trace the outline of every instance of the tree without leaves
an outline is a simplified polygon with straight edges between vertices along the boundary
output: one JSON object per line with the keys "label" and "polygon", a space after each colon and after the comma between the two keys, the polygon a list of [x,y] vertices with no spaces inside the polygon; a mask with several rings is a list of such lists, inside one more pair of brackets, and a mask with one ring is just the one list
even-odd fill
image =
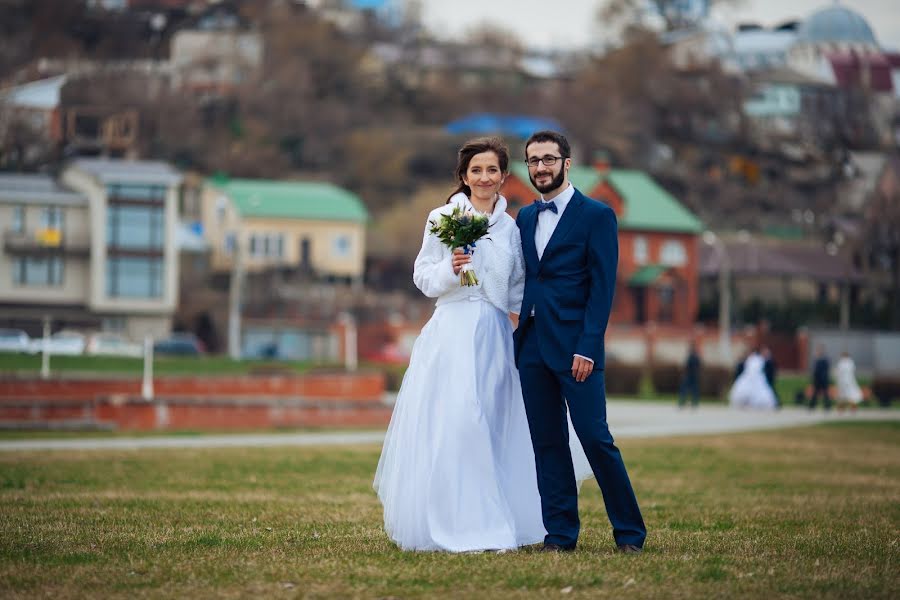
{"label": "tree without leaves", "polygon": [[[643,26],[647,10],[647,0],[608,0],[599,7],[597,14],[597,19],[605,23],[609,22],[619,24],[626,28],[633,25]],[[650,0],[650,4],[657,15],[663,19],[666,31],[672,31],[678,29],[697,25],[696,16],[687,12],[683,9],[684,3],[679,0]],[[709,5],[737,5],[742,4],[744,0],[709,0]]]}
{"label": "tree without leaves", "polygon": [[887,297],[891,304],[890,315],[890,325],[893,330],[900,330],[900,157],[894,156],[888,163],[887,171],[874,192],[871,202],[866,211],[865,227],[862,242],[865,256],[871,256],[882,269],[886,269],[890,275],[890,291]]}

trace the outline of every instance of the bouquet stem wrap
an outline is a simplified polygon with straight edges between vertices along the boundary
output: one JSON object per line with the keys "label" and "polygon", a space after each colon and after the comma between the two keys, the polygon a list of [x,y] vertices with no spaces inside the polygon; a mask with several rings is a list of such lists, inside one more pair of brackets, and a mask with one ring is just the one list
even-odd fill
{"label": "bouquet stem wrap", "polygon": [[[465,263],[460,270],[460,286],[475,286],[479,284],[479,282],[476,276],[472,263]],[[464,254],[471,255],[474,253],[474,248],[475,244],[474,243],[470,246],[463,247]]]}

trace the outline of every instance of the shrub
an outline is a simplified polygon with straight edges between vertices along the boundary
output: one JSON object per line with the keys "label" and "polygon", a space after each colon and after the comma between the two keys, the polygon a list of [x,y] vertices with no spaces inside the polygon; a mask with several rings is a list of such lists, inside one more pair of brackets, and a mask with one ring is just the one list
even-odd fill
{"label": "shrub", "polygon": [[607,361],[605,368],[605,384],[607,394],[614,395],[636,395],[639,393],[643,367],[631,365],[613,361]]}
{"label": "shrub", "polygon": [[678,394],[681,382],[683,375],[683,367],[675,364],[661,364],[653,366],[650,376],[653,388],[656,394]]}
{"label": "shrub", "polygon": [[700,386],[701,396],[711,396],[719,398],[725,397],[732,384],[734,375],[732,369],[724,367],[705,366],[701,368],[700,379]]}
{"label": "shrub", "polygon": [[893,399],[900,398],[900,376],[894,375],[876,375],[873,380],[871,386],[872,394],[877,398],[880,405],[886,407],[890,406]]}

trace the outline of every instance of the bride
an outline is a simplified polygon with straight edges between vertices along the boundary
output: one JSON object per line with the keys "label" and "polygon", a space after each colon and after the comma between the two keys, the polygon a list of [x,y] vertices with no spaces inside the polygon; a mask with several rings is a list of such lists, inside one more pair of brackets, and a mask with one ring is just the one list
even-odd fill
{"label": "bride", "polygon": [[[533,452],[513,351],[511,315],[521,305],[524,282],[524,265],[518,228],[506,211],[507,201],[498,193],[508,173],[509,152],[498,138],[484,138],[467,142],[459,151],[456,175],[459,185],[446,204],[430,212],[428,221],[436,221],[457,206],[489,216],[490,230],[471,256],[450,252],[426,226],[422,247],[415,261],[413,280],[422,293],[437,300],[435,311],[414,345],[408,369],[399,392],[375,476],[374,487],[384,507],[385,530],[401,549],[460,552],[483,550],[506,550],[543,541],[544,534]],[[459,270],[470,260],[480,283],[471,287],[460,287]],[[577,474],[584,480],[591,471],[580,447],[575,448]]]}
{"label": "bride", "polygon": [[732,407],[767,410],[774,410],[778,406],[774,392],[766,379],[764,370],[765,360],[756,349],[745,359],[741,373],[734,382],[729,393],[729,402]]}

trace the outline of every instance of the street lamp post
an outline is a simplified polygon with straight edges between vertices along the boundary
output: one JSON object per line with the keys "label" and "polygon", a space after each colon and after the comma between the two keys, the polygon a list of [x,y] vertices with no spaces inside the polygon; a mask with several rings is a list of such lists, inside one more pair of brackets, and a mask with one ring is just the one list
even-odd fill
{"label": "street lamp post", "polygon": [[346,312],[339,315],[339,321],[344,327],[344,357],[345,367],[348,372],[356,372],[358,365],[357,330],[356,321],[352,313]]}
{"label": "street lamp post", "polygon": [[731,329],[730,325],[731,305],[730,270],[730,261],[723,241],[713,231],[706,231],[703,235],[703,242],[715,248],[719,259],[718,272],[719,312],[718,320],[719,330],[719,348],[722,358],[730,365],[732,361],[731,344]]}
{"label": "street lamp post", "polygon": [[229,357],[234,360],[239,360],[241,355],[241,313],[243,301],[243,283],[244,279],[243,244],[239,236],[235,236],[235,243],[233,251],[233,265],[230,282],[229,295],[228,340],[228,349]]}

